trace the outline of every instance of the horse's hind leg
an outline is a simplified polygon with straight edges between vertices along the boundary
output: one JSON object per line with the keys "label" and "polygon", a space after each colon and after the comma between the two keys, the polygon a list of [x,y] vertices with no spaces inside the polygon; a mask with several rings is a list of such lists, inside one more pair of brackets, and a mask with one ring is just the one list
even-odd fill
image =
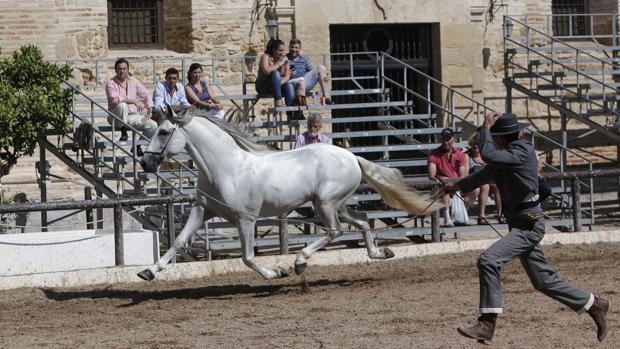
{"label": "horse's hind leg", "polygon": [[385,259],[394,257],[394,253],[390,249],[386,247],[379,249],[376,245],[375,240],[369,226],[368,219],[366,214],[357,212],[349,208],[345,205],[342,205],[338,211],[339,218],[343,221],[351,224],[361,230],[365,241],[369,257],[373,259]]}
{"label": "horse's hind leg", "polygon": [[337,214],[336,208],[317,205],[315,205],[315,209],[318,213],[325,226],[330,228],[325,236],[304,248],[298,254],[295,263],[295,270],[296,274],[300,274],[304,272],[307,266],[307,261],[311,256],[311,255],[331,242],[343,233],[340,230],[340,225]]}
{"label": "horse's hind leg", "polygon": [[167,252],[159,259],[155,265],[138,273],[138,276],[143,279],[149,281],[153,280],[155,277],[154,273],[162,270],[170,261],[174,257],[178,250],[184,246],[192,235],[198,230],[205,220],[205,212],[203,207],[199,205],[195,205],[192,209],[185,225],[179,235],[175,240],[172,247],[171,245]]}
{"label": "horse's hind leg", "polygon": [[244,220],[238,223],[240,242],[241,242],[242,258],[244,264],[254,270],[266,279],[272,279],[278,277],[286,277],[289,275],[287,271],[281,268],[275,270],[261,266],[256,262],[254,252],[254,229],[255,221],[251,220]]}

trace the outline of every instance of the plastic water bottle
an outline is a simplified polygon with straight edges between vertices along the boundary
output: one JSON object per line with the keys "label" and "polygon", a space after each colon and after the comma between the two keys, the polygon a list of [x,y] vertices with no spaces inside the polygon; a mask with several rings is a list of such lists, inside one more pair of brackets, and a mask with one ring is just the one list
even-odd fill
{"label": "plastic water bottle", "polygon": [[312,91],[311,97],[313,105],[314,104],[318,103],[317,102],[317,96],[315,91]]}

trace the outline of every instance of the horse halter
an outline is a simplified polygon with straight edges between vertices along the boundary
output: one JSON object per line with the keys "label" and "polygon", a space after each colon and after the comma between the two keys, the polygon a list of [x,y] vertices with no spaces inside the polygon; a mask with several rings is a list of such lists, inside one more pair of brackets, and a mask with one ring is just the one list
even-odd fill
{"label": "horse halter", "polygon": [[159,152],[150,151],[148,150],[143,153],[145,154],[155,154],[161,157],[163,157],[163,154],[167,147],[174,134],[175,130],[176,131],[178,127],[175,123],[175,125],[169,135],[164,145],[160,150]]}

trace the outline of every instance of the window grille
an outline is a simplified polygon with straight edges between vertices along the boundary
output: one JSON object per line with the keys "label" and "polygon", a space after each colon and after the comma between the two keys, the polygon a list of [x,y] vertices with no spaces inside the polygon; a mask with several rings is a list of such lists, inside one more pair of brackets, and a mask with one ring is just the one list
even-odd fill
{"label": "window grille", "polygon": [[553,36],[582,36],[589,35],[589,20],[588,16],[575,16],[575,14],[586,14],[586,0],[552,0],[552,13],[557,16],[553,16]]}
{"label": "window grille", "polygon": [[110,0],[108,3],[108,27],[109,47],[115,47],[138,46],[159,47],[163,46],[163,0]]}

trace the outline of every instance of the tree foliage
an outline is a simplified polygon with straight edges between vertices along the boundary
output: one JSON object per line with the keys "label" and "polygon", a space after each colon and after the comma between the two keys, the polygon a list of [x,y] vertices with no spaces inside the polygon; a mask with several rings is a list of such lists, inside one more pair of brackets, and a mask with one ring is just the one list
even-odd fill
{"label": "tree foliage", "polygon": [[32,155],[39,138],[45,136],[45,130],[50,126],[66,133],[69,129],[69,114],[72,96],[72,91],[63,87],[62,81],[71,78],[71,68],[67,65],[60,66],[44,61],[42,53],[38,47],[31,45],[25,45],[10,56],[0,62],[0,177],[6,175],[19,158],[24,155]]}

